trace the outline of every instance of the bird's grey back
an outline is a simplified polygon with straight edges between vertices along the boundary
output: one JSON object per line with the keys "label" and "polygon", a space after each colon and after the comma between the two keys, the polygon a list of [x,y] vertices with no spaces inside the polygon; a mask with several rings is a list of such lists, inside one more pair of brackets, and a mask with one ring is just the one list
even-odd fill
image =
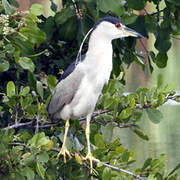
{"label": "bird's grey back", "polygon": [[[76,61],[74,61],[74,62],[70,64],[63,74],[62,74],[56,87],[54,91],[50,101],[47,107],[47,110],[50,116],[53,118],[54,115],[59,113],[65,105],[70,103],[72,100],[80,84],[81,80],[83,76],[83,72],[77,71],[75,71],[76,67]],[[81,60],[82,62],[85,58],[85,55],[82,55]],[[79,57],[78,64],[80,59]],[[57,116],[56,118],[58,118]]]}

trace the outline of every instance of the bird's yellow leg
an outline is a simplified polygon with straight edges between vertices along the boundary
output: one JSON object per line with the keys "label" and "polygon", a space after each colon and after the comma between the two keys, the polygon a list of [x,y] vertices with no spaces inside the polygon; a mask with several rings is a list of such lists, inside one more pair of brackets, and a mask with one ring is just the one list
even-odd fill
{"label": "bird's yellow leg", "polygon": [[90,174],[92,174],[93,168],[93,160],[97,158],[95,158],[93,157],[91,152],[90,145],[90,125],[91,115],[88,115],[86,119],[86,130],[85,131],[87,143],[88,152],[86,156],[86,157],[83,158],[83,160],[87,160],[87,158],[90,162]]}
{"label": "bird's yellow leg", "polygon": [[64,163],[66,163],[66,154],[69,158],[73,158],[72,157],[66,146],[66,142],[67,134],[69,129],[70,123],[69,125],[69,120],[70,119],[66,120],[65,129],[64,138],[63,139],[63,143],[59,153],[58,152],[57,159],[59,159],[59,156],[62,155],[64,156]]}

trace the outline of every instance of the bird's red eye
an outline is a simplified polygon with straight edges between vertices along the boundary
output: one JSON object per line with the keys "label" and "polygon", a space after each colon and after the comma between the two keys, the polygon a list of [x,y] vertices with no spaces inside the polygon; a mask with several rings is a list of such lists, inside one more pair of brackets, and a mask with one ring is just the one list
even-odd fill
{"label": "bird's red eye", "polygon": [[121,25],[118,23],[114,25],[117,27],[118,29]]}

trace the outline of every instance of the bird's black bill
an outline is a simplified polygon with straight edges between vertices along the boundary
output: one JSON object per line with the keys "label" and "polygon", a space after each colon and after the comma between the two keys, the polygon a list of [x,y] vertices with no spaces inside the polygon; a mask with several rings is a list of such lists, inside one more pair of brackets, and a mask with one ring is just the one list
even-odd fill
{"label": "bird's black bill", "polygon": [[134,30],[130,28],[126,27],[125,26],[124,30],[128,37],[129,36],[141,38],[144,38],[144,36],[138,33]]}

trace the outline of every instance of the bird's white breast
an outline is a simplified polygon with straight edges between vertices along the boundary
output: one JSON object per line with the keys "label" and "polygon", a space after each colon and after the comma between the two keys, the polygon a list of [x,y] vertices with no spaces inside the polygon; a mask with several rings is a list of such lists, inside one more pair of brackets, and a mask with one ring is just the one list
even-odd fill
{"label": "bird's white breast", "polygon": [[100,96],[103,86],[108,83],[112,69],[112,46],[110,43],[110,46],[105,49],[103,47],[103,52],[100,47],[100,49],[96,51],[95,50],[96,54],[89,52],[87,52],[85,60],[78,64],[76,68],[78,68],[84,75],[82,79],[79,87],[73,99],[70,104],[64,106],[64,107],[61,112],[61,117],[64,119],[68,119],[67,114],[70,118],[72,116],[76,117],[80,117],[85,116],[88,114],[92,114],[99,96]]}

